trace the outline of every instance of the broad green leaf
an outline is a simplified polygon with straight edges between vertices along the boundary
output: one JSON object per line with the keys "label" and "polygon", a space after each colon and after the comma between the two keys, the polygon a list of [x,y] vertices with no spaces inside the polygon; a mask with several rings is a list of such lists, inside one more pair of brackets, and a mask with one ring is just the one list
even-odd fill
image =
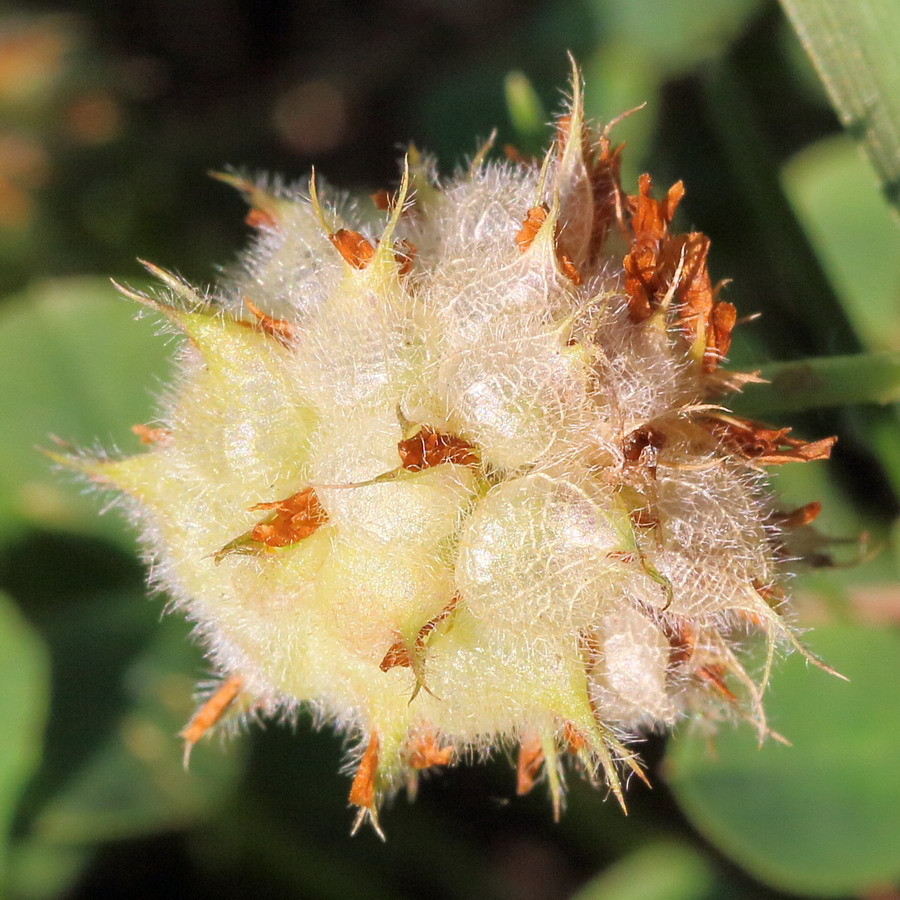
{"label": "broad green leaf", "polygon": [[89,846],[50,846],[34,843],[23,846],[17,846],[13,861],[11,882],[16,900],[56,900],[69,894],[71,889],[90,862],[96,848]]}
{"label": "broad green leaf", "polygon": [[817,408],[858,404],[890,404],[900,401],[900,352],[884,351],[864,354],[815,358],[782,363],[771,363],[760,368],[760,375],[767,383],[747,385],[740,394],[730,398],[730,405],[735,411],[748,416],[763,416],[777,413],[794,412]]}
{"label": "broad green leaf", "polygon": [[0,849],[0,894],[6,881],[7,851],[7,835],[17,803],[25,783],[36,767],[39,759],[49,697],[49,660],[43,643],[5,595],[0,594],[0,678],[3,686],[0,692],[0,825],[3,834]]}
{"label": "broad green leaf", "polygon": [[124,671],[123,684],[129,702],[90,757],[73,773],[60,792],[36,814],[30,835],[44,843],[65,845],[95,843],[183,827],[206,817],[223,800],[238,773],[241,756],[240,744],[222,748],[207,740],[195,749],[188,772],[183,767],[183,744],[177,735],[194,709],[192,694],[199,663],[197,651],[187,642],[183,623],[168,619],[160,628],[156,640]]}
{"label": "broad green leaf", "polygon": [[131,424],[147,421],[153,414],[155,377],[163,374],[172,348],[155,334],[156,326],[149,318],[135,323],[135,306],[119,298],[108,281],[96,277],[39,283],[23,294],[5,301],[0,312],[0,420],[5,424],[0,435],[0,535],[10,535],[29,525],[82,531],[125,539],[129,531],[116,517],[98,518],[99,501],[94,497],[87,498],[71,476],[59,473],[36,448],[52,446],[51,434],[82,447],[121,447],[133,453],[139,450],[138,440],[128,431]]}
{"label": "broad green leaf", "polygon": [[714,878],[708,863],[697,851],[686,845],[674,843],[663,843],[648,846],[633,852],[592,880],[573,896],[572,900],[675,900],[702,900],[713,896]]}
{"label": "broad green leaf", "polygon": [[188,640],[189,625],[174,617],[158,622],[158,606],[142,596],[121,591],[80,603],[58,613],[46,627],[58,674],[45,763],[22,807],[18,838],[11,851],[11,879],[17,896],[33,899],[54,897],[70,886],[101,843],[189,827],[209,818],[226,801],[240,774],[243,755],[240,743],[223,748],[213,739],[195,748],[189,772],[183,769],[181,740],[176,735],[194,710],[194,683],[205,671],[198,651]]}
{"label": "broad green leaf", "polygon": [[848,626],[822,628],[807,636],[812,649],[851,680],[845,684],[809,666],[795,653],[774,676],[767,703],[771,726],[794,744],[787,747],[770,740],[760,749],[751,728],[721,729],[713,742],[686,728],[677,733],[668,755],[668,780],[685,814],[714,845],[757,877],[780,889],[818,896],[857,895],[900,878],[900,680],[900,633],[896,629]]}
{"label": "broad green leaf", "polygon": [[879,192],[870,167],[846,134],[817,142],[793,157],[783,170],[782,177],[786,194],[858,334],[869,348],[875,350],[900,350],[900,235],[889,206]]}
{"label": "broad green leaf", "polygon": [[900,201],[900,55],[896,52],[900,42],[900,7],[892,0],[782,0],[782,4],[804,47],[812,59],[842,123],[864,146],[876,170],[886,197],[896,207]]}

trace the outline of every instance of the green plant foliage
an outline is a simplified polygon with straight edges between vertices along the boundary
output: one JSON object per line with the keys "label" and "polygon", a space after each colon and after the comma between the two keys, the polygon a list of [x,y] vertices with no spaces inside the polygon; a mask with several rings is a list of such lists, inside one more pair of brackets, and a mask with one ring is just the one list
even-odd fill
{"label": "green plant foliage", "polygon": [[49,697],[49,662],[44,644],[5,595],[0,594],[0,680],[4,686],[0,694],[0,720],[3,724],[0,730],[0,893],[6,881],[7,853],[6,839],[15,808],[26,783],[39,762]]}
{"label": "green plant foliage", "polygon": [[853,4],[838,0],[782,0],[782,4],[819,72],[842,123],[865,148],[876,170],[886,197],[896,208],[900,199],[900,73],[900,58],[896,52],[900,41],[900,8],[891,0],[854,0]]}
{"label": "green plant foliage", "polygon": [[870,350],[900,349],[900,320],[896,314],[900,303],[900,232],[889,205],[878,191],[871,167],[847,136],[841,135],[818,142],[798,154],[784,167],[782,175],[787,195],[824,268],[841,299],[856,332]]}
{"label": "green plant foliage", "polygon": [[650,897],[656,900],[703,900],[712,896],[715,880],[710,866],[698,852],[689,846],[675,843],[662,843],[649,845],[625,857],[582,888],[571,900],[645,900]]}
{"label": "green plant foliage", "polygon": [[70,598],[70,607],[49,623],[48,640],[56,662],[55,696],[57,713],[64,721],[52,722],[44,767],[22,807],[22,826],[11,851],[11,877],[18,896],[52,897],[75,877],[99,844],[183,828],[208,818],[230,794],[241,769],[241,748],[197,747],[189,772],[184,766],[177,733],[193,712],[192,687],[201,665],[200,654],[188,643],[185,624],[171,617],[159,625],[154,608],[140,594],[114,590],[88,602]]}
{"label": "green plant foliage", "polygon": [[796,654],[775,674],[768,702],[771,728],[782,731],[792,747],[769,740],[760,748],[749,728],[721,729],[714,740],[685,728],[673,739],[667,765],[669,782],[687,816],[714,845],[768,883],[789,891],[818,896],[841,896],[892,883],[900,874],[900,732],[895,725],[900,704],[900,635],[891,630],[846,625],[818,629],[809,637],[812,648],[851,680],[846,684],[810,667]]}
{"label": "green plant foliage", "polygon": [[766,383],[748,385],[732,405],[736,410],[751,417],[776,413],[793,412],[831,406],[872,403],[885,405],[900,402],[900,351],[883,351],[873,353],[836,357],[824,357],[785,363],[771,363],[760,368],[760,376]]}
{"label": "green plant foliage", "polygon": [[540,98],[526,75],[520,71],[514,71],[507,74],[504,84],[507,106],[511,123],[522,143],[523,150],[530,152],[540,150],[545,137],[547,116]]}
{"label": "green plant foliage", "polygon": [[736,37],[753,14],[759,12],[760,0],[725,0],[712,4],[704,0],[685,0],[681,2],[661,3],[656,0],[634,0],[625,4],[614,0],[592,0],[595,11],[603,26],[611,31],[613,38],[631,46],[635,55],[642,58],[662,75],[681,72],[718,55],[725,44]]}
{"label": "green plant foliage", "polygon": [[154,408],[152,375],[164,373],[170,351],[150,321],[135,322],[135,306],[119,298],[107,279],[98,277],[39,282],[24,293],[8,299],[0,310],[0,421],[16,425],[5,429],[0,445],[0,536],[11,536],[31,525],[104,535],[118,541],[130,540],[118,517],[98,517],[96,498],[86,499],[60,479],[37,447],[52,448],[54,434],[85,447],[100,439],[108,449],[118,443],[137,447],[137,439],[129,433],[130,425],[146,421]]}

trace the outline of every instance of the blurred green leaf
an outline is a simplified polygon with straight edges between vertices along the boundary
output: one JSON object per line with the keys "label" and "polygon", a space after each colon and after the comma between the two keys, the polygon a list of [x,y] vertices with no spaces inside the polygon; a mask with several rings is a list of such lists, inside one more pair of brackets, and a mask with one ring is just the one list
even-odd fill
{"label": "blurred green leaf", "polygon": [[98,500],[83,498],[70,479],[60,475],[36,448],[51,446],[51,433],[81,446],[94,446],[99,439],[109,448],[117,441],[136,450],[138,440],[129,434],[129,425],[150,419],[153,409],[151,373],[163,374],[170,351],[150,320],[135,322],[135,307],[118,297],[108,281],[96,277],[38,283],[22,295],[6,300],[0,313],[0,422],[16,424],[0,433],[0,536],[8,536],[31,524],[100,534],[121,541],[130,539],[121,522],[98,518]]}
{"label": "blurred green leaf", "polygon": [[848,137],[840,135],[816,143],[794,156],[784,169],[782,175],[786,194],[857,332],[871,350],[900,349],[900,320],[897,315],[900,304],[900,231],[883,196],[879,194],[871,169]]}
{"label": "blurred green leaf", "polygon": [[790,748],[770,741],[760,749],[750,728],[719,731],[711,753],[708,739],[683,729],[670,744],[668,780],[687,816],[712,843],[759,878],[781,889],[820,896],[857,894],[900,878],[900,679],[900,634],[895,629],[852,626],[821,628],[811,635],[812,649],[851,679],[844,684],[810,667],[795,653],[775,675],[768,705],[771,726],[794,743]]}
{"label": "blurred green leaf", "polygon": [[[188,627],[177,619],[167,619],[155,630],[155,640],[126,667],[120,679],[126,702],[86,756],[63,747],[59,751],[65,759],[79,761],[68,772],[58,790],[38,805],[13,852],[11,870],[14,885],[23,897],[51,897],[78,873],[85,859],[97,844],[185,828],[209,818],[229,797],[242,770],[243,753],[239,744],[225,748],[201,744],[192,757],[190,771],[184,771],[182,756],[183,745],[177,734],[193,711],[192,687],[200,664],[198,651],[186,640]],[[116,703],[115,685],[110,684],[110,703]],[[103,696],[96,688],[91,696]]]}
{"label": "blurred green leaf", "polygon": [[677,3],[660,3],[656,0],[640,0],[624,3],[619,0],[593,0],[592,5],[600,40],[593,55],[585,59],[586,105],[588,115],[602,122],[647,102],[648,108],[620,123],[613,134],[616,142],[627,141],[628,151],[623,158],[623,182],[631,186],[643,170],[663,102],[661,94],[666,81],[722,54],[730,41],[738,36],[748,20],[760,7],[758,0],[732,0],[711,4],[706,0],[681,0]]}
{"label": "blurred green leaf", "polygon": [[896,207],[900,201],[900,55],[896,52],[900,42],[900,10],[894,0],[856,0],[850,3],[845,0],[782,0],[783,6],[825,85],[832,102],[843,124],[864,146],[876,170],[886,197]]}
{"label": "blurred green leaf", "polygon": [[714,878],[709,865],[699,853],[687,845],[675,843],[663,843],[648,846],[628,855],[592,880],[573,896],[572,900],[674,900],[699,900],[712,896]]}
{"label": "blurred green leaf", "polygon": [[523,72],[516,70],[508,73],[504,81],[505,94],[509,115],[515,130],[519,136],[524,149],[528,152],[539,152],[547,139],[547,116],[540,98],[528,78]]}
{"label": "blurred green leaf", "polygon": [[660,105],[659,96],[662,87],[660,75],[653,65],[634,65],[635,53],[633,46],[623,40],[617,43],[601,45],[593,56],[585,61],[584,69],[585,85],[585,107],[588,117],[602,123],[608,122],[625,112],[646,103],[646,107],[618,122],[612,134],[615,143],[626,143],[628,150],[622,157],[622,183],[631,191],[636,184],[639,175],[645,168],[650,145],[655,132]]}
{"label": "blurred green leaf", "polygon": [[39,759],[49,697],[49,662],[44,645],[5,595],[0,594],[0,678],[4,687],[0,694],[0,811],[0,827],[3,833],[3,843],[0,847],[0,891],[4,883],[7,860],[6,836],[17,803],[25,783],[36,767]]}
{"label": "blurred green leaf", "polygon": [[206,742],[194,753],[190,771],[185,771],[182,758],[183,744],[177,735],[193,711],[193,675],[198,663],[198,652],[186,642],[183,624],[173,620],[160,627],[158,637],[146,652],[137,657],[125,674],[125,687],[132,701],[104,743],[63,790],[36,818],[33,831],[44,841],[61,844],[98,842],[182,827],[204,818],[222,800],[238,775],[241,756],[240,746],[210,747]]}
{"label": "blurred green leaf", "polygon": [[759,0],[720,0],[712,5],[706,0],[683,0],[661,3],[657,0],[594,0],[593,4],[604,33],[611,33],[613,40],[620,40],[632,47],[634,54],[666,76],[681,72],[721,52],[728,42],[738,36],[750,16],[760,9]]}
{"label": "blurred green leaf", "polygon": [[873,353],[802,360],[786,363],[772,363],[760,368],[760,374],[768,383],[747,385],[740,394],[733,397],[729,403],[736,412],[751,416],[800,411],[824,407],[872,403],[885,405],[900,401],[900,352],[883,351]]}

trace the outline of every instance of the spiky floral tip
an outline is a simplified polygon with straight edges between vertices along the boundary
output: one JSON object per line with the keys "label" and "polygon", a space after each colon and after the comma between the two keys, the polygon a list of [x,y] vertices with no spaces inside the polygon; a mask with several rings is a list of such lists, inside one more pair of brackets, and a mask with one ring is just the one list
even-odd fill
{"label": "spiky floral tip", "polygon": [[[156,425],[134,428],[149,452],[124,459],[76,460],[95,481],[122,490],[139,525],[157,580],[196,625],[222,682],[182,733],[188,749],[225,714],[293,716],[304,705],[353,738],[355,769],[349,800],[376,825],[377,804],[400,785],[415,786],[419,771],[517,745],[519,794],[543,777],[559,811],[567,756],[592,780],[602,776],[621,803],[620,769],[643,774],[626,741],[689,714],[713,720],[728,712],[750,718],[765,736],[762,696],[776,643],[800,647],[784,616],[783,567],[788,531],[812,520],[816,505],[780,518],[763,488],[760,466],[827,458],[834,439],[810,443],[731,415],[714,398],[753,377],[721,370],[735,321],[734,306],[718,298],[707,269],[708,239],[701,233],[676,234],[671,225],[684,189],[680,181],[655,200],[647,174],[630,196],[619,185],[620,146],[585,122],[577,72],[571,102],[544,162],[485,160],[485,152],[452,180],[440,181],[430,162],[411,149],[396,193],[378,193],[369,211],[316,188],[274,190],[228,175],[253,205],[248,221],[259,230],[238,271],[210,295],[149,264],[166,287],[156,299],[122,289],[168,318],[186,337],[177,381]],[[754,680],[742,666],[733,637],[749,628],[765,634],[769,661]]]}

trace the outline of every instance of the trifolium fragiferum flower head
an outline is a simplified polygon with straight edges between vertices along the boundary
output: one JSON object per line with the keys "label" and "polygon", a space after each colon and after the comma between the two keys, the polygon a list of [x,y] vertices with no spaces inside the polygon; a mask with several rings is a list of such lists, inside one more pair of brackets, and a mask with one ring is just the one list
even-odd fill
{"label": "trifolium fragiferum flower head", "polygon": [[[709,281],[706,236],[673,229],[682,183],[659,193],[645,174],[631,195],[619,183],[620,150],[609,133],[585,122],[577,73],[570,102],[543,160],[489,160],[486,150],[449,181],[439,178],[431,161],[411,149],[397,189],[356,205],[312,179],[293,189],[227,176],[249,199],[255,236],[236,270],[207,293],[150,264],[164,286],[155,297],[122,291],[162,315],[184,336],[177,379],[166,394],[157,423],[135,427],[147,451],[124,459],[69,457],[67,462],[121,494],[139,529],[156,582],[193,623],[220,681],[182,733],[188,749],[218,721],[237,716],[290,718],[304,707],[348,736],[352,748],[350,803],[376,825],[379,803],[402,785],[414,789],[420,771],[516,747],[518,793],[543,779],[558,811],[567,767],[606,784],[622,802],[622,774],[644,775],[628,741],[685,717],[744,716],[768,734],[761,701],[775,648],[800,647],[785,612],[784,569],[790,533],[815,518],[817,504],[782,514],[765,490],[762,466],[827,458],[834,439],[808,443],[728,413],[725,395],[753,377],[722,369],[737,313]],[[739,647],[748,631],[761,632],[770,651],[763,672],[747,673]]]}

